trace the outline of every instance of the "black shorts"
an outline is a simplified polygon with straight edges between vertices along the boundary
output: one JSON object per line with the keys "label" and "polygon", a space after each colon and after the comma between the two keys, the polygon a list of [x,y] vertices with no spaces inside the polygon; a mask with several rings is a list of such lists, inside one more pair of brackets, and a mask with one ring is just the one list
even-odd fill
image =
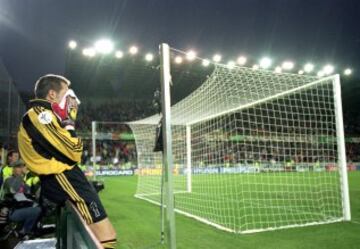
{"label": "black shorts", "polygon": [[41,184],[41,190],[44,197],[57,204],[63,204],[67,200],[72,201],[88,225],[102,220],[107,217],[107,215],[95,189],[88,181],[83,173],[78,166],[74,166],[71,170],[67,170],[60,174],[44,175],[40,176]]}

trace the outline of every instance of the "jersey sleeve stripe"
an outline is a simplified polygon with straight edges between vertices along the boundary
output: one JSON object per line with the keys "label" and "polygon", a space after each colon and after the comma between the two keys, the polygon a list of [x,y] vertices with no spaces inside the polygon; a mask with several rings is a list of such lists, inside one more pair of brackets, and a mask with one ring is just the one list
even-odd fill
{"label": "jersey sleeve stripe", "polygon": [[28,114],[26,114],[23,118],[23,126],[26,132],[31,139],[35,142],[39,144],[39,146],[49,152],[49,154],[57,160],[66,164],[70,165],[74,165],[78,162],[72,160],[66,156],[60,151],[56,148],[48,141],[43,136],[36,127],[31,121]]}

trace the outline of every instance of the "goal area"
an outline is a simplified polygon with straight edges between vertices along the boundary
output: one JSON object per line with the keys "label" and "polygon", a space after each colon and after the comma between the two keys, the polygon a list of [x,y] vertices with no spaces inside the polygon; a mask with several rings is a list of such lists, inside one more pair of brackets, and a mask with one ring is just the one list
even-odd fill
{"label": "goal area", "polygon": [[[172,164],[174,200],[175,211],[226,231],[237,233],[247,233],[336,222],[350,220],[350,213],[341,101],[340,80],[338,75],[321,78],[315,76],[280,73],[243,67],[230,67],[219,64],[213,64],[214,69],[202,85],[185,98],[171,107]],[[138,170],[138,181],[136,197],[157,204],[161,202],[161,181],[163,156],[161,152],[154,152],[156,129],[160,120],[160,115],[155,115],[144,119],[128,123],[134,135],[137,153]]]}

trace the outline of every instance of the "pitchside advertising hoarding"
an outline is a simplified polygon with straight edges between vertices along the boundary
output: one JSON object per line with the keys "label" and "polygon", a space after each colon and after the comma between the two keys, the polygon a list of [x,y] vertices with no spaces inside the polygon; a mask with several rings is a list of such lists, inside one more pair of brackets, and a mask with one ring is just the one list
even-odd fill
{"label": "pitchside advertising hoarding", "polygon": [[[322,163],[320,164],[299,164],[291,166],[285,166],[281,164],[277,164],[261,165],[256,166],[249,164],[237,165],[232,167],[228,167],[220,165],[215,165],[206,167],[202,166],[194,167],[191,170],[191,174],[195,175],[202,174],[235,174],[258,173],[285,172],[331,172],[339,170],[336,164],[330,163]],[[111,168],[103,165],[100,169],[96,171],[96,176],[129,176],[136,175],[147,176],[145,175],[154,176],[160,176],[163,169],[158,167],[150,168],[146,168],[134,169],[136,168],[127,169]],[[182,166],[177,165],[173,170],[173,175],[187,175],[187,168]],[[348,163],[347,167],[348,171],[353,171],[360,170],[360,163]],[[85,170],[86,175],[92,175],[91,170]]]}
{"label": "pitchside advertising hoarding", "polygon": [[134,175],[134,170],[132,169],[122,170],[124,169],[103,169],[105,170],[100,170],[96,171],[96,175],[99,176],[130,176]]}

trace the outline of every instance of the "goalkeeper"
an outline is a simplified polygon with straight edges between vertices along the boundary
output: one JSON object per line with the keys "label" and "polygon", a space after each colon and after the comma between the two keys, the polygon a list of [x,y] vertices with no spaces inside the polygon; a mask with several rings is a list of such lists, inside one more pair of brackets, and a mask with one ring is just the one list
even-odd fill
{"label": "goalkeeper", "polygon": [[79,101],[72,89],[69,89],[70,81],[62,76],[49,74],[42,77],[36,82],[34,91],[36,99],[30,102],[30,108],[24,116],[18,132],[18,144],[21,157],[25,162],[29,169],[40,176],[41,184],[41,189],[43,196],[56,203],[61,204],[68,200],[73,202],[84,219],[97,238],[105,248],[115,248],[116,240],[116,233],[107,216],[99,197],[78,166],[80,162],[82,153],[83,145],[81,139],[76,136],[75,129],[75,122]]}

